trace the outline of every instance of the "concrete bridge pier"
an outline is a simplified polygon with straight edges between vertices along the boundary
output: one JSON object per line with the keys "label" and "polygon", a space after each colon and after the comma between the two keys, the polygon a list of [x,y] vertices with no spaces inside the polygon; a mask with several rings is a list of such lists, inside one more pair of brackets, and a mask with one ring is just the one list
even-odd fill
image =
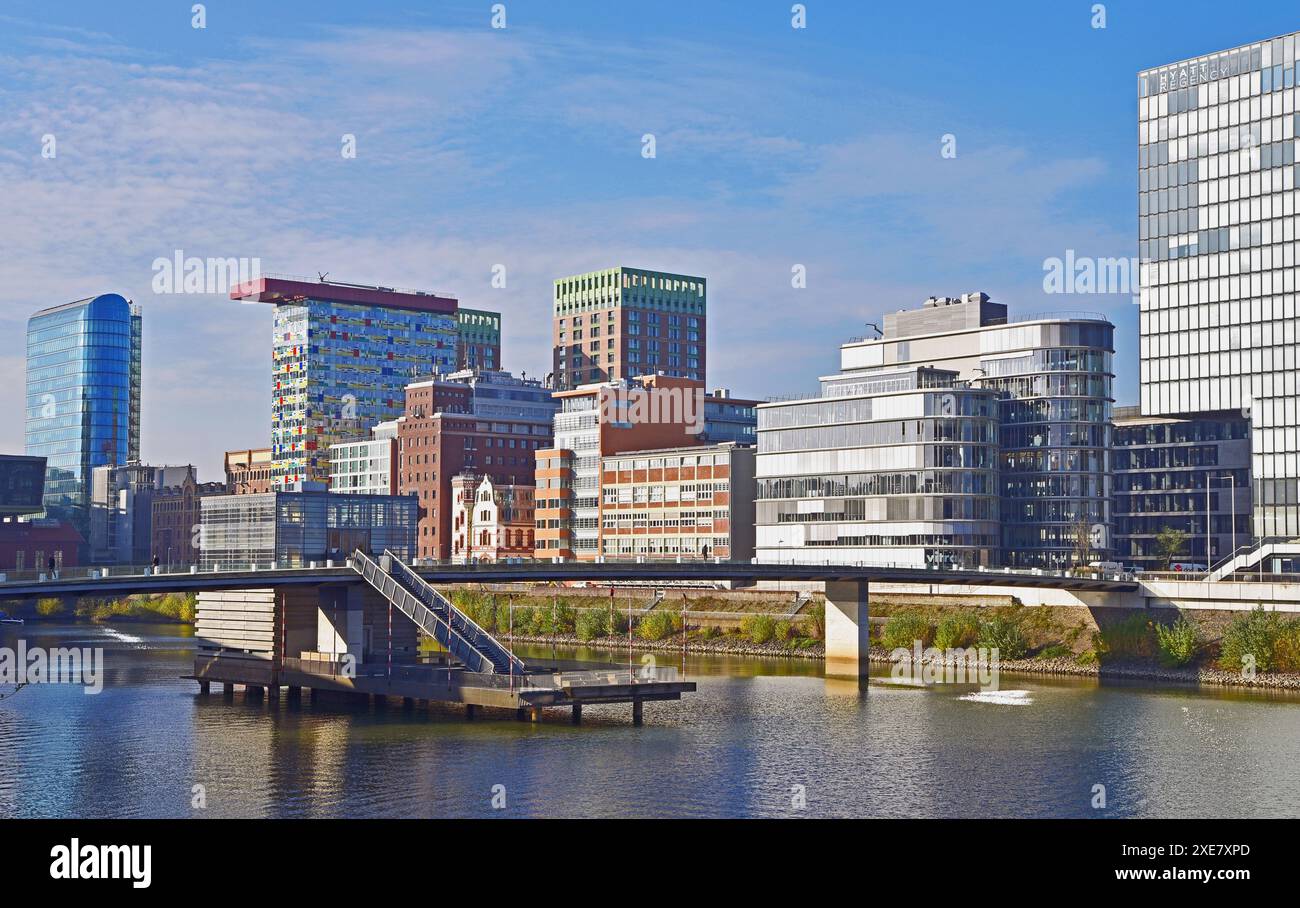
{"label": "concrete bridge pier", "polygon": [[866,679],[869,668],[869,606],[868,581],[826,582],[825,635],[825,672],[828,677]]}

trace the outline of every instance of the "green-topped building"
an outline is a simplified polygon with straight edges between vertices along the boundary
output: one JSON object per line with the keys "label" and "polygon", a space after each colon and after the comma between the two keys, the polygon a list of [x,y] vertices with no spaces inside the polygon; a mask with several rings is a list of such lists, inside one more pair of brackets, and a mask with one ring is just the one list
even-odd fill
{"label": "green-topped building", "polygon": [[590,383],[655,374],[705,381],[706,281],[702,277],[624,267],[615,267],[557,279],[553,287],[553,364],[555,389],[564,390]]}

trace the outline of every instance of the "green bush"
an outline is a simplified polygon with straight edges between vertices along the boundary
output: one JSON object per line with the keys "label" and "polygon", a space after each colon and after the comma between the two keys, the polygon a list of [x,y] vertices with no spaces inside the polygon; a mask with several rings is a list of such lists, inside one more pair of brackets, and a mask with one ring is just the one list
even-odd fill
{"label": "green bush", "polygon": [[790,621],[782,619],[774,620],[773,627],[773,642],[784,646],[788,644],[794,633],[794,628]]}
{"label": "green bush", "polygon": [[948,616],[941,620],[936,628],[934,636],[934,645],[942,649],[970,647],[978,638],[980,630],[979,621],[974,615],[963,613]]}
{"label": "green bush", "polygon": [[611,633],[621,635],[628,633],[628,626],[629,618],[627,612],[611,607],[608,611],[608,619]]}
{"label": "green bush", "polygon": [[1155,631],[1162,661],[1167,665],[1176,666],[1186,665],[1194,659],[1200,644],[1198,629],[1196,625],[1181,617],[1171,625],[1156,624]]}
{"label": "green bush", "polygon": [[801,635],[819,641],[825,639],[825,604],[821,602],[814,602],[806,605],[800,613],[799,631]]}
{"label": "green bush", "polygon": [[609,635],[610,631],[609,611],[605,609],[584,609],[576,614],[575,631],[580,640],[588,641]]}
{"label": "green bush", "polygon": [[1134,614],[1115,623],[1100,628],[1101,639],[1104,644],[1101,651],[1106,654],[1130,657],[1148,658],[1154,655],[1156,645],[1154,624],[1145,614]]}
{"label": "green bush", "polygon": [[576,629],[576,612],[572,605],[566,599],[560,599],[553,605],[554,625],[557,633],[564,634],[573,634]]}
{"label": "green bush", "polygon": [[1220,650],[1219,667],[1229,671],[1241,671],[1246,657],[1252,657],[1255,668],[1262,672],[1278,670],[1279,654],[1285,660],[1288,655],[1290,636],[1296,632],[1296,622],[1285,620],[1281,614],[1257,608],[1248,613],[1235,616],[1225,631]]}
{"label": "green bush", "polygon": [[1018,622],[1006,617],[996,617],[982,623],[978,643],[979,647],[998,650],[999,659],[1009,660],[1022,658],[1026,654],[1028,646]]}
{"label": "green bush", "polygon": [[644,640],[653,641],[661,640],[673,634],[676,629],[672,614],[664,611],[653,611],[641,618],[637,625],[636,630],[637,635]]}
{"label": "green bush", "polygon": [[756,644],[762,645],[771,641],[775,632],[775,622],[771,616],[763,614],[749,614],[742,619],[740,628],[743,635]]}
{"label": "green bush", "polygon": [[899,648],[911,649],[918,639],[923,647],[929,647],[934,637],[933,628],[926,619],[915,613],[901,612],[890,617],[886,623],[881,635],[881,642],[884,647],[891,650]]}
{"label": "green bush", "polygon": [[1072,653],[1071,647],[1063,643],[1059,643],[1045,647],[1037,653],[1036,658],[1041,659],[1055,659],[1069,657]]}

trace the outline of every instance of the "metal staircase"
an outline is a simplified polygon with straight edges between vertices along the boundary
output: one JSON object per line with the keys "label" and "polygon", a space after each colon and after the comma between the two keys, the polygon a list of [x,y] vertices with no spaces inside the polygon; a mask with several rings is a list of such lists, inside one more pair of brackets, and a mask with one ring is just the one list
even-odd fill
{"label": "metal staircase", "polygon": [[358,549],[352,556],[351,565],[369,584],[473,672],[503,674],[525,674],[524,663],[392,553],[386,549],[378,562]]}

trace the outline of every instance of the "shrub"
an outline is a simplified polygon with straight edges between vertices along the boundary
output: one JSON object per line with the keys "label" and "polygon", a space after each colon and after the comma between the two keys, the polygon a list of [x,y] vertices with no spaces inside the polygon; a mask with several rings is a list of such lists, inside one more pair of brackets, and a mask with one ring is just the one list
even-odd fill
{"label": "shrub", "polygon": [[881,635],[881,642],[884,647],[891,650],[899,648],[911,649],[918,639],[923,647],[928,647],[933,640],[933,629],[928,621],[921,616],[913,613],[902,612],[890,617],[886,623]]}
{"label": "shrub", "polygon": [[628,626],[629,618],[627,613],[612,607],[608,611],[608,620],[611,633],[618,634],[626,634],[628,631]]}
{"label": "shrub", "polygon": [[817,640],[825,640],[825,604],[821,602],[814,602],[806,605],[800,614],[800,633],[804,636]]}
{"label": "shrub", "polygon": [[788,644],[794,634],[794,628],[790,620],[778,619],[773,622],[773,641],[783,646]]}
{"label": "shrub", "polygon": [[554,626],[557,633],[564,634],[571,634],[575,632],[576,626],[576,613],[572,605],[566,599],[560,599],[553,605]]}
{"label": "shrub", "polygon": [[63,600],[56,598],[42,598],[37,601],[35,608],[37,615],[44,617],[56,616],[62,614],[65,610]]}
{"label": "shrub", "polygon": [[642,639],[652,641],[662,640],[675,632],[675,624],[671,613],[662,611],[652,611],[638,621],[636,632]]}
{"label": "shrub", "polygon": [[978,639],[980,628],[978,619],[974,615],[962,613],[945,617],[937,626],[934,636],[934,645],[945,650],[952,648],[962,648],[970,646]]}
{"label": "shrub", "polygon": [[1020,659],[1026,654],[1028,647],[1018,622],[1006,617],[996,617],[981,624],[978,646],[985,648],[998,650],[999,659]]}
{"label": "shrub", "polygon": [[[1287,622],[1278,612],[1269,612],[1259,608],[1248,613],[1235,616],[1225,631],[1220,649],[1219,666],[1224,670],[1241,671],[1248,656],[1253,658],[1253,664],[1258,671],[1271,671],[1277,668],[1278,645],[1294,631],[1294,622]],[[1282,642],[1282,655],[1286,658],[1289,645]]]}
{"label": "shrub", "polygon": [[1036,656],[1036,658],[1043,659],[1056,659],[1068,657],[1073,653],[1071,649],[1068,645],[1061,643],[1057,643],[1043,648]]}
{"label": "shrub", "polygon": [[775,632],[775,622],[771,616],[763,614],[748,614],[741,620],[741,632],[754,643],[760,645],[765,644],[772,640]]}
{"label": "shrub", "polygon": [[577,613],[575,624],[576,633],[579,639],[587,641],[606,636],[610,633],[609,612],[605,609],[585,609]]}
{"label": "shrub", "polygon": [[1154,623],[1144,614],[1134,614],[1115,623],[1100,628],[1101,639],[1103,643],[1102,653],[1130,657],[1149,657],[1154,655],[1155,645]]}
{"label": "shrub", "polygon": [[1165,664],[1173,666],[1184,666],[1194,659],[1200,644],[1197,626],[1181,617],[1169,626],[1158,624],[1154,627],[1162,659]]}

